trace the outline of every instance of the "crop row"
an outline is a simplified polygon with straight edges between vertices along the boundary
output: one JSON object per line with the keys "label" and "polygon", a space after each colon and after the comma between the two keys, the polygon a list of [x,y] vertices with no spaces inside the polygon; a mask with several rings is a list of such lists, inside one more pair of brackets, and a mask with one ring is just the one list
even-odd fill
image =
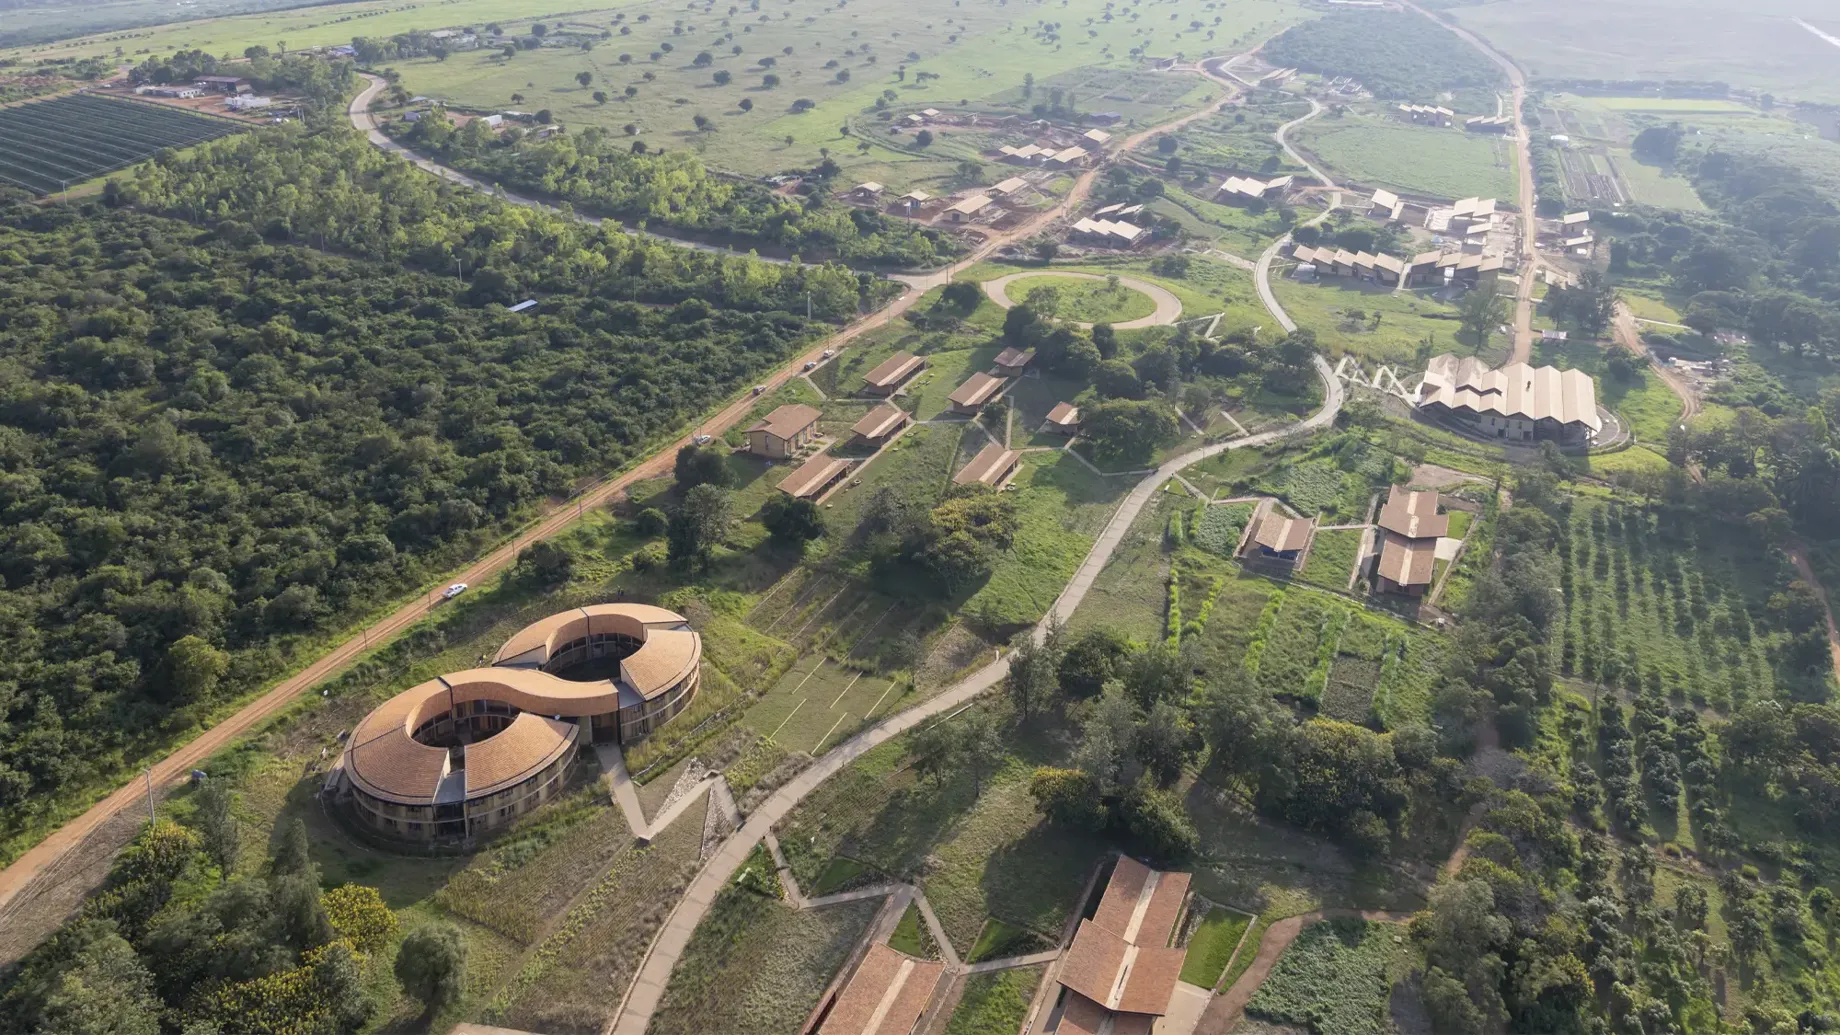
{"label": "crop row", "polygon": [[236,131],[232,124],[162,108],[78,95],[0,110],[0,138],[8,141],[6,152],[0,155],[0,179],[42,194],[145,160],[164,148],[186,147]]}

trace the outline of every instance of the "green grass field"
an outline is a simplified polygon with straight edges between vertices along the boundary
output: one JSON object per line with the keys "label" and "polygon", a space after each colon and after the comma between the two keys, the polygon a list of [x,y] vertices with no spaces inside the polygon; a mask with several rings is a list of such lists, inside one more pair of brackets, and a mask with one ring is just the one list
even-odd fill
{"label": "green grass field", "polygon": [[838,666],[822,655],[807,655],[786,672],[775,686],[743,715],[742,721],[787,750],[819,755],[825,747],[850,734],[866,720],[899,709],[906,694],[895,683]]}
{"label": "green grass field", "polygon": [[1378,116],[1367,118],[1319,119],[1298,128],[1295,143],[1321,160],[1337,179],[1424,195],[1453,199],[1474,196],[1514,199],[1518,183],[1510,145],[1501,138],[1448,129],[1413,126]]}
{"label": "green grass field", "polygon": [[1074,277],[1049,275],[1012,282],[1008,290],[1011,301],[1031,301],[1053,317],[1084,323],[1122,323],[1146,317],[1155,311],[1155,303],[1148,295],[1127,286],[1110,287],[1107,282]]}
{"label": "green grass field", "polygon": [[1323,588],[1342,592],[1346,591],[1356,555],[1363,533],[1359,530],[1317,531],[1312,544],[1306,566],[1298,576],[1302,581]]}
{"label": "green grass field", "polygon": [[1704,211],[1706,207],[1688,180],[1679,174],[1670,174],[1659,167],[1638,161],[1627,150],[1617,149],[1612,155],[1612,163],[1633,200],[1643,204],[1664,208],[1673,208],[1691,211]]}
{"label": "green grass field", "polygon": [[1393,1030],[1387,1009],[1391,996],[1391,971],[1404,968],[1408,951],[1392,942],[1398,925],[1339,918],[1320,922],[1307,927],[1286,951],[1247,1004],[1248,1016],[1304,1026],[1315,1035],[1384,1035]]}
{"label": "green grass field", "polygon": [[[1428,338],[1433,340],[1432,354],[1449,351],[1462,355],[1474,354],[1476,349],[1457,340],[1459,325],[1455,308],[1421,292],[1396,293],[1390,288],[1360,285],[1345,278],[1332,278],[1319,283],[1301,283],[1274,270],[1271,289],[1297,325],[1315,331],[1319,343],[1334,357],[1346,353],[1371,361],[1410,366],[1420,361],[1421,344]],[[1501,335],[1495,334],[1492,342],[1497,348],[1505,344]],[[1372,321],[1377,313],[1381,320],[1377,327]]]}
{"label": "green grass field", "polygon": [[965,991],[944,1031],[944,1035],[1011,1035],[1020,1029],[1032,997],[1046,966],[1033,966],[970,976],[967,980]]}
{"label": "green grass field", "polygon": [[1219,981],[1239,944],[1252,917],[1240,912],[1220,907],[1212,908],[1190,938],[1180,980],[1210,990]]}
{"label": "green grass field", "polygon": [[1737,101],[1718,99],[1631,97],[1613,97],[1591,97],[1587,102],[1598,107],[1615,111],[1661,114],[1702,113],[1748,113],[1755,110]]}

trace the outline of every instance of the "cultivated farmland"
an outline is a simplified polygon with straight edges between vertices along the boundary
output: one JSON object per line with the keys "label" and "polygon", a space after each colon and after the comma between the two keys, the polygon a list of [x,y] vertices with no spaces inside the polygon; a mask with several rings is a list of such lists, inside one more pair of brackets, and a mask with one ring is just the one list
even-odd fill
{"label": "cultivated farmland", "polygon": [[170,109],[78,94],[0,110],[0,138],[8,141],[5,153],[0,155],[0,181],[43,195],[147,159],[162,149],[187,147],[234,132],[234,124]]}

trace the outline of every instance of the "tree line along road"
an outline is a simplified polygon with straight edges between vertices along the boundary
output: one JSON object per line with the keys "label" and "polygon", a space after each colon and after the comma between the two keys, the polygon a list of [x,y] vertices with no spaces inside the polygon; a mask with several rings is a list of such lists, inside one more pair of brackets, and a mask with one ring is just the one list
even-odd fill
{"label": "tree line along road", "polygon": [[[178,783],[213,754],[260,726],[301,694],[427,616],[433,604],[419,596],[352,636],[195,738],[182,745],[23,853],[0,873],[0,965],[16,960],[50,933],[103,878],[107,860],[136,833],[137,823],[115,822]],[[669,472],[675,453],[699,433],[720,437],[752,409],[753,396],[744,394],[633,468],[587,489],[571,505],[556,509],[463,570],[436,581],[480,584],[514,564],[519,549],[567,529],[587,508],[608,504],[634,483]],[[779,387],[810,362],[901,315],[925,292],[1007,245],[1040,232],[1087,198],[1100,170],[1095,168],[1080,175],[1064,200],[1010,231],[993,235],[953,265],[932,273],[895,277],[911,289],[889,305],[854,322],[785,362],[762,382],[771,390]],[[379,77],[367,76],[368,84],[348,106],[348,120],[377,147],[396,153],[430,173],[486,193],[499,194],[496,189],[408,152],[379,132],[365,109],[386,84]],[[1121,146],[1120,154],[1161,133],[1206,114],[1215,102],[1205,108],[1134,135]],[[513,204],[548,207],[530,198],[506,197]],[[707,245],[689,244],[700,249],[741,254]]]}

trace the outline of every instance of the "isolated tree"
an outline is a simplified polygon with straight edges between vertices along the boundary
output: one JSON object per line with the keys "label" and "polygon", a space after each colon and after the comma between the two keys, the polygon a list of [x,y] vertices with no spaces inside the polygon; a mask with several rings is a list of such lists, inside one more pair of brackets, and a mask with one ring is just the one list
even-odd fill
{"label": "isolated tree", "polygon": [[593,80],[592,72],[583,71],[576,74],[575,78],[581,87],[585,88],[590,85]]}
{"label": "isolated tree", "polygon": [[1492,284],[1485,284],[1470,291],[1459,303],[1459,317],[1462,331],[1472,345],[1479,347],[1486,343],[1491,332],[1508,317],[1508,302],[1496,292]]}
{"label": "isolated tree", "polygon": [[510,96],[510,103],[515,104],[522,104],[526,99],[524,95],[518,92],[513,92]]}
{"label": "isolated tree", "polygon": [[606,104],[610,98],[605,91],[593,91],[592,98],[599,104]]}
{"label": "isolated tree", "polygon": [[775,541],[787,544],[799,544],[820,538],[825,534],[826,529],[821,512],[815,503],[807,499],[796,499],[786,493],[776,493],[761,507],[760,520]]}
{"label": "isolated tree", "polygon": [[973,777],[975,793],[981,795],[982,783],[1002,766],[1006,751],[997,717],[987,708],[975,708],[965,713],[958,721],[958,734],[962,739],[960,760],[963,767]]}
{"label": "isolated tree", "polygon": [[781,81],[780,77],[777,74],[769,73],[762,76],[762,86],[769,90],[777,87]]}
{"label": "isolated tree", "polygon": [[738,104],[739,110],[750,113],[754,106],[754,102],[749,98],[742,98]]}
{"label": "isolated tree", "polygon": [[276,876],[311,873],[314,869],[310,854],[310,844],[304,821],[297,817],[286,826],[271,861],[270,872]]}
{"label": "isolated tree", "polygon": [[699,113],[693,116],[693,123],[697,130],[702,131],[707,131],[710,127],[710,121],[707,116]]}
{"label": "isolated tree", "polygon": [[911,735],[908,746],[911,767],[919,778],[938,784],[942,783],[957,770],[963,743],[958,731],[942,720],[925,726]]}
{"label": "isolated tree", "polygon": [[629,85],[624,88],[624,96],[629,100],[637,96],[639,91],[637,86]]}
{"label": "isolated tree", "polygon": [[696,566],[706,562],[713,550],[726,536],[731,518],[730,500],[726,491],[714,485],[702,484],[692,488],[686,493],[667,530],[668,554],[671,560]]}
{"label": "isolated tree", "polygon": [[241,830],[233,812],[233,797],[226,782],[216,778],[207,778],[193,798],[195,809],[195,822],[205,851],[217,865],[225,881],[233,874],[241,846]]}
{"label": "isolated tree", "polygon": [[1061,657],[1061,636],[1058,622],[1053,622],[1043,643],[1037,644],[1032,630],[1025,630],[1013,637],[1009,668],[1005,677],[1004,688],[1020,719],[1026,721],[1045,709],[1059,692],[1059,669]]}
{"label": "isolated tree", "polygon": [[922,148],[929,147],[934,140],[934,136],[930,130],[921,129],[915,136],[914,141],[917,146]]}
{"label": "isolated tree", "polygon": [[569,550],[549,540],[541,540],[519,551],[514,571],[515,577],[528,585],[544,589],[552,589],[565,585],[573,578],[575,571],[575,557]]}
{"label": "isolated tree", "polygon": [[714,83],[719,86],[726,86],[732,79],[732,74],[726,69],[715,71],[712,78]]}
{"label": "isolated tree", "polygon": [[553,119],[553,115],[550,109],[545,108],[538,110],[535,114],[535,120],[540,124],[547,125],[552,123]]}
{"label": "isolated tree", "polygon": [[1137,757],[1160,786],[1167,787],[1179,778],[1185,765],[1199,748],[1200,742],[1195,730],[1184,709],[1168,701],[1158,701],[1151,709],[1137,732]]}
{"label": "isolated tree", "polygon": [[423,1003],[428,1016],[459,1000],[464,991],[465,944],[458,929],[450,923],[429,923],[410,932],[399,947],[394,969],[395,975],[406,992]]}
{"label": "isolated tree", "polygon": [[530,36],[541,38],[546,36],[548,31],[547,24],[540,22],[534,22],[530,27]]}
{"label": "isolated tree", "polygon": [[693,59],[692,63],[694,67],[701,68],[708,67],[713,61],[713,56],[707,51],[700,51]]}

